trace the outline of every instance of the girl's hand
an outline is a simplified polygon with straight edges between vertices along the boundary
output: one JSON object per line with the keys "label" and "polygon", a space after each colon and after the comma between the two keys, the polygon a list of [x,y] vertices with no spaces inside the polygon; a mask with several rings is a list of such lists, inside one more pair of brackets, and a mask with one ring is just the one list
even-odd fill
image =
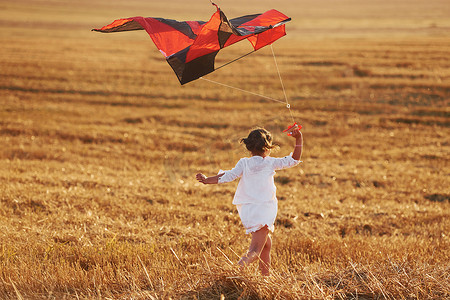
{"label": "girl's hand", "polygon": [[207,177],[203,174],[199,173],[197,174],[196,175],[196,179],[200,182],[204,184],[205,184],[205,181]]}
{"label": "girl's hand", "polygon": [[302,134],[299,129],[295,129],[292,133],[291,136],[297,139],[302,137]]}
{"label": "girl's hand", "polygon": [[204,184],[217,184],[220,177],[224,175],[224,173],[219,174],[214,176],[208,177],[207,177],[201,173],[199,173],[196,175],[196,179],[200,182]]}

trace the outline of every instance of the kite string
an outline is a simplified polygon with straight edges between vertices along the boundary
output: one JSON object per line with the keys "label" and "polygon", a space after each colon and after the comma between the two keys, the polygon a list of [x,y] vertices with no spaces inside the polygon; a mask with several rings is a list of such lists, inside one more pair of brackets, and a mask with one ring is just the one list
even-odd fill
{"label": "kite string", "polygon": [[[270,97],[260,94],[246,90],[236,87],[222,83],[202,77],[198,78],[218,85],[237,90],[242,92],[247,93],[263,98],[274,101],[280,103],[285,104],[288,109],[293,123],[295,123],[294,117],[289,103],[283,81],[281,75],[273,48],[272,44],[270,44],[272,53],[277,71],[278,75],[284,95],[285,99],[285,101],[283,101]],[[255,52],[256,51],[252,51],[240,57],[217,68],[215,70],[219,69],[229,64],[247,56]]]}
{"label": "kite string", "polygon": [[294,124],[295,122],[292,111],[291,110],[290,104],[289,104],[286,92],[281,75],[276,58],[273,48],[272,44],[270,44],[271,49],[275,64],[280,81],[283,91],[287,108],[288,108],[292,120]]}
{"label": "kite string", "polygon": [[202,77],[198,78],[209,82],[212,83],[226,87],[250,94],[263,98],[285,104],[285,102],[277,99],[260,94],[252,92],[247,90],[241,89],[237,87],[232,86],[222,83],[215,81]]}

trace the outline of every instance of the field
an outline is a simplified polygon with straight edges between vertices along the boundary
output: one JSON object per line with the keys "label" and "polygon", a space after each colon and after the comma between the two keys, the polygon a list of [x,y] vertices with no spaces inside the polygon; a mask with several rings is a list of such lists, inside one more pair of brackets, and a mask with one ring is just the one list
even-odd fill
{"label": "field", "polygon": [[[248,155],[238,140],[256,125],[270,129],[281,148],[273,156],[289,155],[294,142],[281,131],[292,122],[286,105],[199,79],[181,87],[170,68],[144,31],[104,34],[89,31],[119,18],[139,15],[187,20],[207,20],[214,10],[208,1],[116,1],[0,0],[0,299],[450,299],[450,2],[442,0],[386,1],[327,0],[313,1],[217,1],[229,18],[275,8],[292,17],[287,36],[274,43],[273,48],[295,120],[303,125],[304,143],[303,164],[277,173],[276,179],[279,208],[272,248],[272,276],[260,277],[256,264],[241,272],[235,264],[249,244],[232,201],[237,182],[224,185],[203,186],[195,181],[195,173],[216,174],[219,169],[231,169],[239,158]],[[284,97],[270,47],[265,48],[209,75],[205,78],[284,101]],[[216,61],[220,65],[250,50],[245,41],[222,52]]]}

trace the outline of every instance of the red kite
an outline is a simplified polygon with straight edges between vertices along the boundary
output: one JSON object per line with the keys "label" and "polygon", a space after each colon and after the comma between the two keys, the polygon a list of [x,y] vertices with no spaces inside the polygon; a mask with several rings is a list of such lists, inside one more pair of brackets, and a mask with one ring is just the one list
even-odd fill
{"label": "red kite", "polygon": [[169,19],[145,17],[134,17],[116,20],[112,23],[99,29],[92,30],[106,33],[135,30],[145,30],[163,55],[176,74],[181,84],[185,84],[211,72],[215,70],[214,62],[217,54],[221,49],[244,39],[249,40],[255,51],[272,43],[286,34],[285,29],[285,23],[292,20],[280,12],[273,9],[261,14],[247,15],[229,20],[216,4],[217,9],[208,22],[200,21],[186,21],[182,22]]}

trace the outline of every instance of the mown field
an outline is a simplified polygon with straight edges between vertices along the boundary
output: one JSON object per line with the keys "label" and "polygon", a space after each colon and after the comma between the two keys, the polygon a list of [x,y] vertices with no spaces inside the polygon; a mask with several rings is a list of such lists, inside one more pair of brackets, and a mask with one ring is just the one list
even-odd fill
{"label": "mown field", "polygon": [[[283,104],[200,80],[182,86],[144,31],[101,35],[91,31],[119,18],[139,15],[189,20],[207,20],[214,10],[207,1],[88,1],[2,1],[0,10],[0,299],[441,299],[450,298],[450,12],[448,1],[272,1],[221,1],[217,2],[230,18],[275,8],[294,18],[287,26],[288,35],[275,43],[273,47],[295,119],[303,125],[304,143],[303,163],[299,167],[277,172],[279,211],[273,236],[272,277],[262,278],[256,265],[241,273],[235,264],[249,243],[231,200],[237,183],[205,187],[194,180],[197,172],[213,175],[220,169],[230,169],[247,152],[239,142],[254,126],[263,126],[272,131],[281,148],[273,155],[282,156],[291,153],[293,141],[281,131],[292,122],[288,111]],[[270,47],[264,49],[209,75],[205,78],[278,99],[284,99]],[[250,50],[244,42],[222,52],[217,61],[220,65]]]}

